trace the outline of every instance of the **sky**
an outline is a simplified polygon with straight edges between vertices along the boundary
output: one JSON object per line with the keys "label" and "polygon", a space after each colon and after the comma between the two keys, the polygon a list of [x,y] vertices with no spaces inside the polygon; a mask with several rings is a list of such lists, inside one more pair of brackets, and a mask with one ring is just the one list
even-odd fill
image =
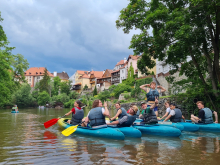
{"label": "sky", "polygon": [[88,70],[102,71],[108,69],[113,69],[116,63],[134,53],[132,49],[128,49],[132,36],[139,33],[139,30],[134,30],[125,35],[122,29],[117,29],[115,21],[118,19],[121,10],[126,7],[129,2],[128,0],[43,0],[0,0],[0,6],[1,16],[4,20],[0,23],[3,27],[11,46],[16,47],[12,54],[22,54],[29,62],[29,67],[46,67],[51,72],[55,71],[59,73],[63,71],[67,72],[69,76],[73,75],[76,70]]}

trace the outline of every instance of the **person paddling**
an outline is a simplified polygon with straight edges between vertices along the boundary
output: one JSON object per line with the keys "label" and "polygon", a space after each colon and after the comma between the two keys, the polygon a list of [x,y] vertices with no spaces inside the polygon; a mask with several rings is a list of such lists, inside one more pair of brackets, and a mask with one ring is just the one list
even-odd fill
{"label": "person paddling", "polygon": [[110,122],[112,123],[107,123],[107,125],[117,125],[119,127],[129,127],[133,124],[136,119],[136,114],[138,110],[138,107],[134,105],[135,106],[132,106],[129,110],[129,114],[127,114],[121,118],[120,118],[116,121]]}
{"label": "person paddling", "polygon": [[[161,86],[157,86],[158,89],[160,89],[159,92],[156,88],[156,83],[154,82],[149,83],[151,84],[145,84],[140,86],[140,88],[147,92],[146,96],[147,98],[147,106],[149,107],[154,104],[155,100],[155,97],[159,98],[159,94],[161,94],[161,93],[166,91],[166,89]],[[158,108],[157,105],[154,109],[156,115],[158,118]],[[146,87],[147,85],[147,89]]]}
{"label": "person paddling", "polygon": [[158,123],[157,117],[155,113],[154,108],[157,106],[158,102],[158,98],[155,97],[155,101],[154,104],[149,107],[147,105],[145,102],[141,102],[142,113],[138,116],[142,119],[143,119],[143,123],[142,121],[141,124],[154,124]]}
{"label": "person paddling", "polygon": [[161,118],[157,120],[161,120],[168,116],[171,110],[170,107],[170,102],[168,101],[166,101],[164,105],[165,105],[166,109],[166,112],[162,118]]}
{"label": "person paddling", "polygon": [[15,104],[12,108],[12,112],[13,111],[17,112],[18,110],[17,104],[16,106]]}
{"label": "person paddling", "polygon": [[171,103],[170,106],[171,111],[170,112],[169,114],[164,121],[165,122],[170,119],[170,121],[176,123],[177,122],[181,122],[181,119],[183,119],[185,123],[185,119],[183,115],[182,114],[181,110],[177,108],[176,108],[175,104]]}
{"label": "person paddling", "polygon": [[81,101],[78,100],[74,102],[74,108],[72,108],[72,110],[64,115],[67,116],[71,114],[72,112],[72,119],[67,121],[67,123],[74,125],[76,125],[80,123],[81,123],[82,120],[84,116],[84,112],[82,108],[81,109],[82,105]]}
{"label": "person paddling", "polygon": [[214,120],[213,119],[212,113],[213,114],[215,115],[215,123],[218,123],[218,115],[216,111],[213,111],[208,108],[206,108],[204,107],[204,103],[201,101],[199,101],[196,103],[199,110],[198,117],[193,115],[192,113],[191,118],[192,122],[197,123],[203,123],[208,124],[213,123]]}
{"label": "person paddling", "polygon": [[93,103],[92,109],[89,112],[86,118],[84,119],[83,120],[82,126],[85,127],[88,125],[88,124],[90,120],[90,125],[92,128],[103,127],[107,127],[105,119],[105,116],[108,116],[109,118],[109,111],[107,107],[107,103],[105,101],[104,104],[104,109],[101,101],[102,100],[95,100]]}

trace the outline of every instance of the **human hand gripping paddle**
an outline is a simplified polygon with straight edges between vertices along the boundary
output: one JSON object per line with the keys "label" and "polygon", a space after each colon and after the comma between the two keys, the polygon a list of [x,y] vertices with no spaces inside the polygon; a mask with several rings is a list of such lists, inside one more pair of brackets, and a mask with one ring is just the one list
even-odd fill
{"label": "human hand gripping paddle", "polygon": [[83,122],[82,122],[79,124],[74,126],[70,126],[70,127],[62,131],[62,133],[64,136],[68,136],[75,132],[76,131],[78,126],[85,122],[84,120]]}
{"label": "human hand gripping paddle", "polygon": [[[67,115],[65,115],[59,118],[55,118],[48,121],[44,123],[44,127],[47,128],[48,128],[57,123],[59,119],[64,117]],[[83,108],[87,106],[87,105],[82,106],[84,107],[80,107]]]}

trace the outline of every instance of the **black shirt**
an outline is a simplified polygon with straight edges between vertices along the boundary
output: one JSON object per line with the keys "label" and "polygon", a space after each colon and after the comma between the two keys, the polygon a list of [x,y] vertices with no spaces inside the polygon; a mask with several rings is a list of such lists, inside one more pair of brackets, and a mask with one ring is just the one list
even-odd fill
{"label": "black shirt", "polygon": [[[203,119],[205,118],[205,111],[201,109],[198,114],[198,118]],[[211,110],[213,114],[214,111]]]}

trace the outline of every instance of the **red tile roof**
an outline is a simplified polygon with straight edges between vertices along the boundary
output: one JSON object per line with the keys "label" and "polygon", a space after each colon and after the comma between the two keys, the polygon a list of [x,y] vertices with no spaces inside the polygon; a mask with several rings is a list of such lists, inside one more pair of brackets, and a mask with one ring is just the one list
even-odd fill
{"label": "red tile roof", "polygon": [[90,72],[88,71],[77,70],[78,75],[79,74],[83,74],[81,75],[85,74],[88,74]]}
{"label": "red tile roof", "polygon": [[124,63],[124,60],[119,61],[116,65],[116,66],[121,65],[125,64]]}
{"label": "red tile roof", "polygon": [[103,71],[91,71],[90,74],[92,75],[93,74],[95,78],[101,78],[103,75]]}
{"label": "red tile roof", "polygon": [[[43,76],[45,68],[46,67],[34,67],[30,68],[26,71],[25,72],[25,76]],[[52,75],[49,71],[47,71],[49,76],[52,77],[54,77],[53,73]]]}
{"label": "red tile roof", "polygon": [[112,73],[119,72],[121,70],[115,70],[117,71],[113,71]]}
{"label": "red tile roof", "polygon": [[[139,56],[137,55],[133,56],[135,55],[129,55],[128,59],[131,58],[133,60],[137,60]],[[127,61],[128,61],[128,60],[127,59]]]}
{"label": "red tile roof", "polygon": [[79,78],[89,78],[91,77],[86,74],[83,75]]}

